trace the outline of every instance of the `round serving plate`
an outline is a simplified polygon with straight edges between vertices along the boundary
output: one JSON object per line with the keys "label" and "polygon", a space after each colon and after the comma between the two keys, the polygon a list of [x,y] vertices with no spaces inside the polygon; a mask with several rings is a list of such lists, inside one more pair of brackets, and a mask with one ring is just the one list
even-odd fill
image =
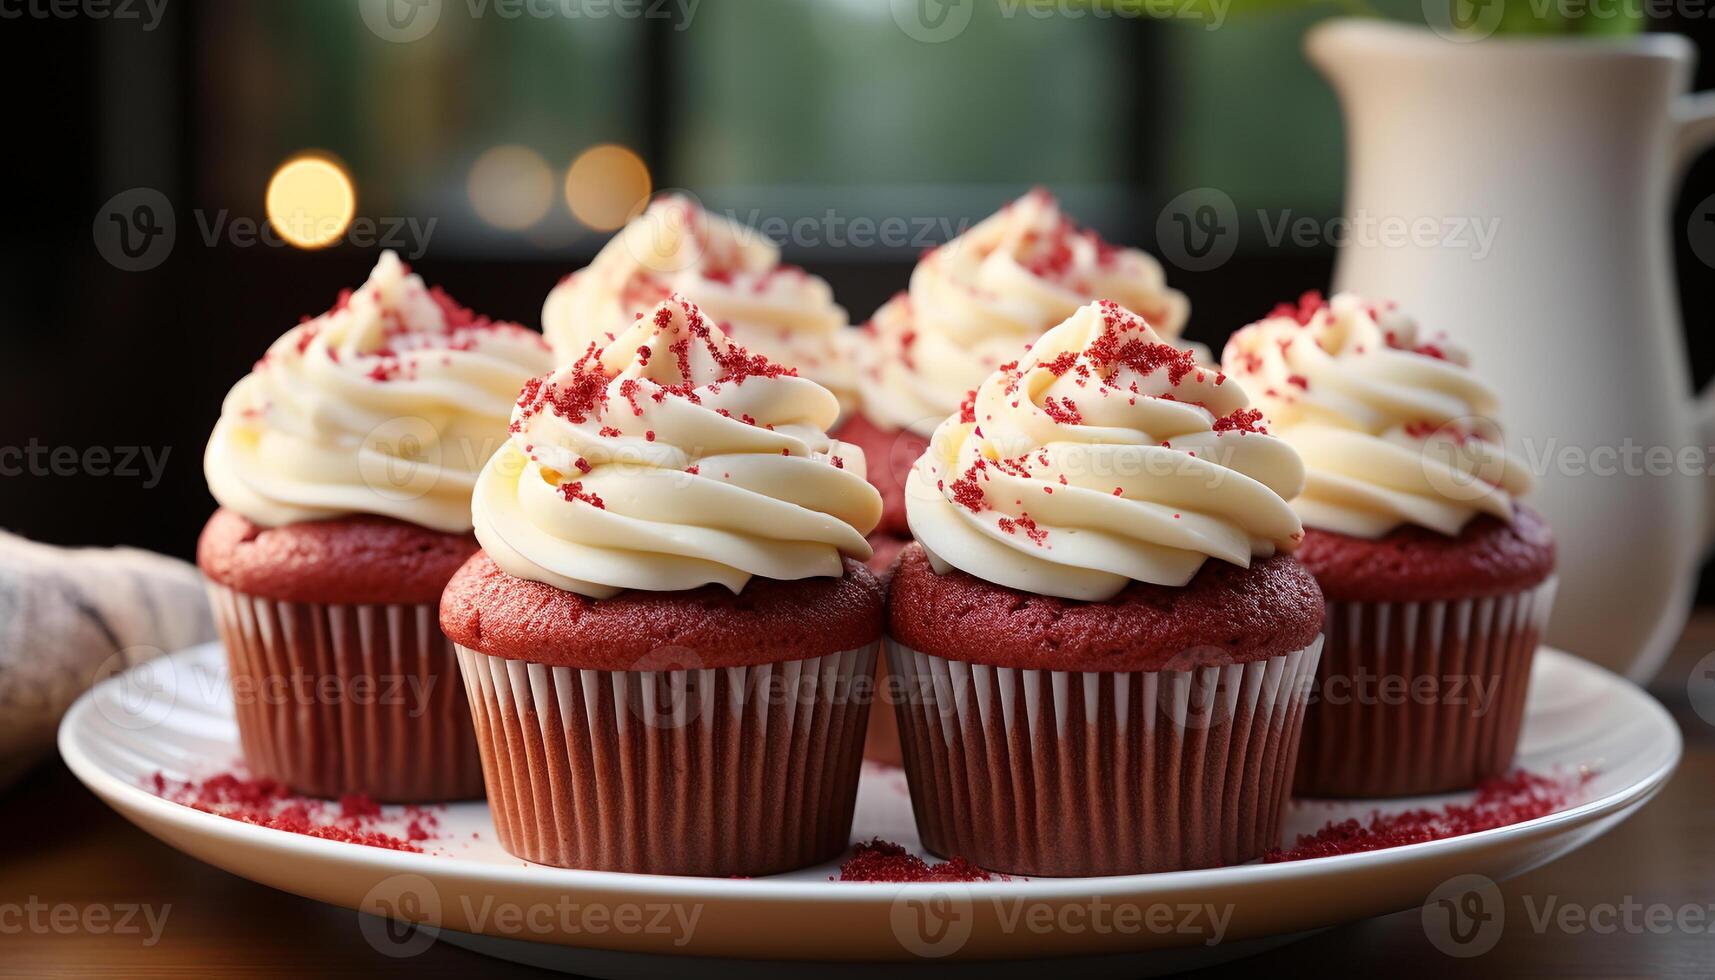
{"label": "round serving plate", "polygon": [[[436,810],[438,834],[414,854],[282,832],[217,816],[164,800],[150,788],[155,774],[181,780],[209,776],[235,765],[240,755],[220,645],[211,643],[143,664],[88,691],[66,714],[58,734],[61,753],[78,778],[124,816],[173,847],[240,876],[313,899],[374,913],[355,922],[381,954],[405,957],[439,939],[520,962],[602,977],[642,976],[667,969],[690,975],[793,973],[812,963],[832,976],[915,967],[995,976],[1074,958],[1087,973],[1134,976],[1179,971],[1248,955],[1319,929],[1423,905],[1457,877],[1477,874],[1498,883],[1584,845],[1634,812],[1666,782],[1681,757],[1681,736],[1667,712],[1631,683],[1570,655],[1544,648],[1535,663],[1518,766],[1541,774],[1590,774],[1574,804],[1544,817],[1455,838],[1351,855],[1173,873],[1079,879],[1017,878],[965,884],[841,883],[835,863],[768,878],[733,880],[576,871],[528,864],[500,849],[486,805],[466,802]],[[883,838],[920,852],[903,777],[897,770],[865,767],[853,839]],[[1452,796],[1382,802],[1295,802],[1288,810],[1283,842],[1333,820],[1459,801]]]}

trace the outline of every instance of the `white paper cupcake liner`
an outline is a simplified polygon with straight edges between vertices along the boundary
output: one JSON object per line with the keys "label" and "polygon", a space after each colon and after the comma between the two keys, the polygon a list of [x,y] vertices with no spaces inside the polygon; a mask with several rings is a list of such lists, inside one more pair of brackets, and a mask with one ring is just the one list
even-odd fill
{"label": "white paper cupcake liner", "polygon": [[461,646],[457,649],[478,737],[491,811],[502,847],[525,860],[564,867],[677,875],[752,876],[782,872],[829,860],[849,844],[877,646],[813,658],[745,667],[622,672],[549,666],[491,656]]}
{"label": "white paper cupcake liner", "polygon": [[437,604],[351,605],[287,602],[246,594],[210,582],[209,593],[217,625],[227,650],[236,718],[246,765],[254,776],[279,780],[302,794],[331,798],[360,793],[387,802],[436,802],[480,797],[483,785],[475,738],[460,683],[452,644],[439,629]]}
{"label": "white paper cupcake liner", "polygon": [[1176,671],[1115,673],[1049,671],[986,666],[932,656],[888,640],[888,667],[906,681],[906,695],[896,704],[906,770],[919,832],[926,847],[940,856],[961,856],[989,870],[1036,876],[1089,876],[1167,871],[1240,863],[1278,845],[1282,811],[1289,795],[1302,715],[1322,643],[1319,639],[1301,651],[1249,663]]}
{"label": "white paper cupcake liner", "polygon": [[1557,579],[1551,577],[1536,588],[1504,596],[1452,601],[1375,603],[1329,602],[1324,627],[1326,643],[1306,722],[1295,792],[1302,796],[1358,798],[1422,795],[1470,788],[1485,778],[1504,774],[1511,767],[1523,720],[1531,665],[1552,608]]}

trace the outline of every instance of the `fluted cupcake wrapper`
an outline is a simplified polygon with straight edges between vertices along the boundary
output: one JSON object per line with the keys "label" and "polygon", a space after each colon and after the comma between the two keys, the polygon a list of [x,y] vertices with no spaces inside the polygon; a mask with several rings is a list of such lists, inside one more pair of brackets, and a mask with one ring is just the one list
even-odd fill
{"label": "fluted cupcake wrapper", "polygon": [[1356,798],[1412,796],[1465,789],[1511,768],[1522,725],[1531,666],[1553,604],[1557,580],[1553,576],[1535,588],[1503,596],[1452,601],[1374,603],[1328,602],[1324,651],[1306,721],[1295,793],[1302,796]]}
{"label": "fluted cupcake wrapper", "polygon": [[1158,672],[1068,672],[995,667],[941,658],[887,641],[889,668],[904,679],[909,693],[896,704],[906,772],[920,836],[928,850],[943,856],[961,856],[991,871],[1037,876],[1091,876],[1168,871],[1241,863],[1278,844],[1283,809],[1288,799],[1302,715],[1321,644],[1320,638],[1303,650],[1250,663]]}
{"label": "fluted cupcake wrapper", "polygon": [[509,660],[457,647],[478,738],[490,805],[500,843],[508,852],[530,861],[563,867],[674,875],[755,876],[791,870],[831,859],[848,846],[877,650],[874,645],[815,658],[743,667],[624,671],[586,670]]}
{"label": "fluted cupcake wrapper", "polygon": [[353,605],[286,602],[243,593],[210,583],[209,592],[216,623],[227,651],[236,719],[246,765],[254,776],[276,779],[304,794],[330,798],[361,793],[384,802],[435,802],[479,798],[482,791],[480,766],[469,714],[459,685],[454,647],[439,629],[437,604]]}

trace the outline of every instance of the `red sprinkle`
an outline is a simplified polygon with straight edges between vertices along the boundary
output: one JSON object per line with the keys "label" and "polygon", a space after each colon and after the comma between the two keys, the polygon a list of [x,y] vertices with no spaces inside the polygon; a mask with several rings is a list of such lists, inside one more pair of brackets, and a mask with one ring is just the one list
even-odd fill
{"label": "red sprinkle", "polygon": [[[901,845],[876,838],[869,842],[855,845],[853,855],[841,865],[837,881],[848,882],[972,882],[992,880],[993,876],[960,856],[945,862],[930,864],[923,859],[906,851]],[[1000,880],[1009,880],[1003,875]]]}
{"label": "red sprinkle", "polygon": [[1062,397],[1058,402],[1052,395],[1044,399],[1042,407],[1043,412],[1055,422],[1066,425],[1081,425],[1083,420],[1080,412],[1070,397]]}
{"label": "red sprinkle", "polygon": [[560,485],[559,489],[563,497],[569,502],[582,501],[596,508],[605,510],[605,503],[599,495],[591,491],[584,490],[581,482],[571,482]]}
{"label": "red sprinkle", "polygon": [[1307,326],[1317,313],[1324,309],[1327,305],[1320,291],[1310,290],[1302,294],[1296,304],[1284,302],[1276,305],[1270,313],[1268,318],[1285,317],[1293,319],[1301,326]]}
{"label": "red sprinkle", "polygon": [[381,807],[365,794],[343,796],[337,803],[295,795],[285,784],[269,779],[250,779],[234,773],[224,773],[199,781],[173,781],[157,771],[148,782],[156,794],[171,802],[236,821],[307,836],[393,850],[422,853],[416,842],[432,839],[438,822],[433,815],[419,808],[406,808],[411,820],[404,837],[380,832],[372,826],[383,817]]}
{"label": "red sprinkle", "polygon": [[1423,809],[1394,814],[1374,813],[1367,824],[1354,819],[1329,823],[1314,834],[1300,835],[1295,846],[1288,850],[1274,850],[1265,855],[1264,862],[1273,863],[1364,852],[1454,837],[1502,827],[1541,817],[1566,807],[1594,774],[1568,778],[1553,778],[1519,770],[1507,776],[1490,779],[1479,785],[1475,801],[1467,804],[1450,804],[1438,811]]}
{"label": "red sprinkle", "polygon": [[975,423],[975,404],[977,392],[974,388],[968,392],[959,409],[960,423]]}
{"label": "red sprinkle", "polygon": [[1267,430],[1262,426],[1263,414],[1260,410],[1252,408],[1241,408],[1226,416],[1216,419],[1211,426],[1214,432],[1236,431],[1243,433],[1253,433],[1266,434]]}

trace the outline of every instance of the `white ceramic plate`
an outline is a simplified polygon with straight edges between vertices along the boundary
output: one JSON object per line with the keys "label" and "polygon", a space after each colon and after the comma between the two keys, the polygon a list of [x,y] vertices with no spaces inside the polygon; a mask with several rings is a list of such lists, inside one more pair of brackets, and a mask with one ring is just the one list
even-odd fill
{"label": "white ceramic plate", "polygon": [[[1084,968],[1136,976],[1204,965],[1257,951],[1317,929],[1419,906],[1458,875],[1481,875],[1500,882],[1582,846],[1636,810],[1666,782],[1681,756],[1681,738],[1667,712],[1629,682],[1563,653],[1544,649],[1536,662],[1518,765],[1539,773],[1593,771],[1576,805],[1545,817],[1472,835],[1393,849],[1290,863],[1095,879],[1023,879],[959,885],[838,883],[835,865],[755,880],[681,878],[566,870],[526,864],[499,849],[485,804],[458,804],[440,813],[441,833],[421,854],[378,849],[251,826],[168,802],[144,786],[156,772],[181,779],[214,774],[233,765],[239,754],[220,646],[212,643],[144,664],[89,691],[68,712],[59,731],[59,747],[72,772],[116,810],[169,845],[235,874],[307,897],[438,927],[413,931],[373,916],[359,920],[379,952],[404,956],[439,938],[505,957],[598,976],[629,976],[669,966],[682,973],[723,974],[743,961],[816,962],[833,974],[915,964],[943,969],[965,960],[1085,959]],[[902,778],[896,770],[865,769],[853,838],[880,837],[919,849]],[[1374,804],[1296,803],[1289,809],[1285,841],[1337,817],[1367,815]],[[1449,798],[1388,802],[1387,811],[1446,802]],[[992,962],[968,964],[988,977],[1007,972]]]}

